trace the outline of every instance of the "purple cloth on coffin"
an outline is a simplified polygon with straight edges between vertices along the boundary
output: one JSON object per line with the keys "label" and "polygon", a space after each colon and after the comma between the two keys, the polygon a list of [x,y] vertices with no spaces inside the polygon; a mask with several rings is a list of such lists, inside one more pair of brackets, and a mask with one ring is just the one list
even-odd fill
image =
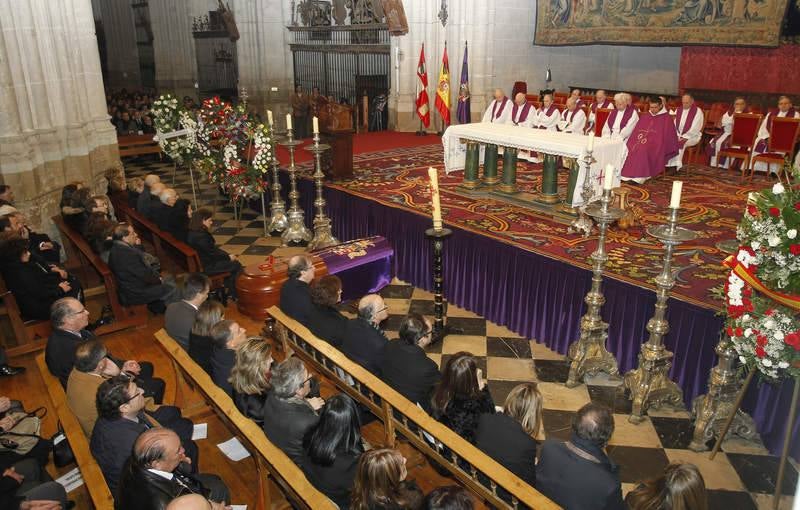
{"label": "purple cloth on coffin", "polygon": [[312,253],[323,259],[330,274],[338,276],[342,280],[343,300],[357,299],[367,294],[377,292],[390,283],[393,277],[393,261],[394,251],[385,238],[380,236],[375,236],[351,241],[338,245],[318,250]]}
{"label": "purple cloth on coffin", "polygon": [[664,169],[667,162],[679,153],[679,143],[677,133],[670,115],[655,115],[647,114],[640,117],[631,135],[626,142],[628,153],[621,172],[621,176],[631,178],[652,177],[661,173]]}

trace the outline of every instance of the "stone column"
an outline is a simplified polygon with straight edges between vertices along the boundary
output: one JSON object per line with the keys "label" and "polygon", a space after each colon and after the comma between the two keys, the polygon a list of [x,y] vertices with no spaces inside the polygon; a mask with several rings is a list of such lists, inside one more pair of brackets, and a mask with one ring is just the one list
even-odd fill
{"label": "stone column", "polygon": [[106,168],[120,164],[114,129],[107,113],[91,4],[91,0],[63,0],[57,10],[49,0],[31,0],[23,2],[0,0],[0,11],[7,14],[0,17],[0,181],[13,187],[16,195],[16,204],[28,217],[31,225],[54,233],[49,218],[58,212],[61,188],[69,181],[79,180],[100,189],[99,179]]}
{"label": "stone column", "polygon": [[[100,13],[95,15],[102,23],[106,42],[108,74],[107,78],[109,87],[135,89],[141,86],[141,81],[134,15],[130,0],[99,0]],[[60,5],[59,9],[67,9]]]}
{"label": "stone column", "polygon": [[194,86],[197,76],[197,69],[194,40],[192,34],[192,15],[188,2],[171,0],[150,0],[149,5],[151,24],[154,38],[153,43],[154,49],[156,80],[156,87],[160,93],[170,92],[179,97],[187,95],[197,98]]}

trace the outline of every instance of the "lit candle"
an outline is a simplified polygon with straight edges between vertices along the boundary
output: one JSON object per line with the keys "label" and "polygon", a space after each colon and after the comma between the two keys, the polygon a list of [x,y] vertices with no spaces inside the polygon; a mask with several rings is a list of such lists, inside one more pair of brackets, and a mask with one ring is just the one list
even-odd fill
{"label": "lit candle", "polygon": [[312,120],[313,132],[314,134],[318,134],[319,132],[319,128],[318,119],[315,115]]}
{"label": "lit candle", "polygon": [[287,130],[292,130],[292,118],[291,114],[287,114],[286,117],[286,122]]}
{"label": "lit candle", "polygon": [[589,140],[587,150],[589,153],[593,152],[595,133],[594,135],[594,131],[589,132]]}
{"label": "lit candle", "polygon": [[683,181],[673,181],[672,193],[669,207],[675,209],[680,208],[680,203]]}
{"label": "lit candle", "polygon": [[612,189],[614,180],[615,168],[612,164],[608,164],[605,168],[603,189],[608,190]]}
{"label": "lit candle", "polygon": [[430,182],[432,200],[433,218],[433,225],[435,230],[442,230],[442,218],[440,200],[437,169],[430,167],[428,171]]}
{"label": "lit candle", "polygon": [[273,126],[273,114],[271,110],[267,110],[267,114],[268,124],[271,129]]}

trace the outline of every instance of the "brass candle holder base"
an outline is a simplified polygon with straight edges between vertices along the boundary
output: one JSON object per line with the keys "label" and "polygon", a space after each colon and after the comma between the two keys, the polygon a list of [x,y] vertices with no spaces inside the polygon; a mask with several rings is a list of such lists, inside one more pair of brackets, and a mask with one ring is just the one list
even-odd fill
{"label": "brass candle holder base", "polygon": [[287,132],[287,140],[278,144],[284,146],[289,150],[290,156],[290,165],[288,170],[290,179],[290,191],[289,195],[290,203],[290,207],[287,216],[287,226],[283,232],[281,237],[283,246],[294,245],[306,245],[312,238],[312,232],[305,226],[304,212],[299,206],[299,193],[297,189],[296,178],[296,170],[294,154],[297,146],[302,145],[301,141],[294,140],[293,135],[293,130],[289,129]]}
{"label": "brass candle holder base", "polygon": [[333,235],[330,218],[327,217],[325,211],[326,202],[323,193],[323,185],[324,173],[322,172],[321,159],[322,153],[330,149],[330,145],[320,143],[319,133],[315,133],[313,137],[314,144],[305,149],[313,153],[315,158],[315,172],[313,176],[315,181],[316,197],[314,204],[316,210],[316,214],[313,221],[314,234],[312,239],[308,246],[311,251],[333,246],[340,244],[339,240]]}

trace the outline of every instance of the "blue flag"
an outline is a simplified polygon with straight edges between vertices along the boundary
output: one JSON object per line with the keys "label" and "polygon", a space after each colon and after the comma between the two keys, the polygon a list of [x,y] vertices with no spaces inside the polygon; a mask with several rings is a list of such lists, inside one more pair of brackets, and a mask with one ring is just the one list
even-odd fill
{"label": "blue flag", "polygon": [[465,41],[465,48],[462,66],[459,90],[457,113],[458,122],[462,124],[469,123],[471,118],[470,109],[470,96],[468,70],[468,59],[467,44]]}

